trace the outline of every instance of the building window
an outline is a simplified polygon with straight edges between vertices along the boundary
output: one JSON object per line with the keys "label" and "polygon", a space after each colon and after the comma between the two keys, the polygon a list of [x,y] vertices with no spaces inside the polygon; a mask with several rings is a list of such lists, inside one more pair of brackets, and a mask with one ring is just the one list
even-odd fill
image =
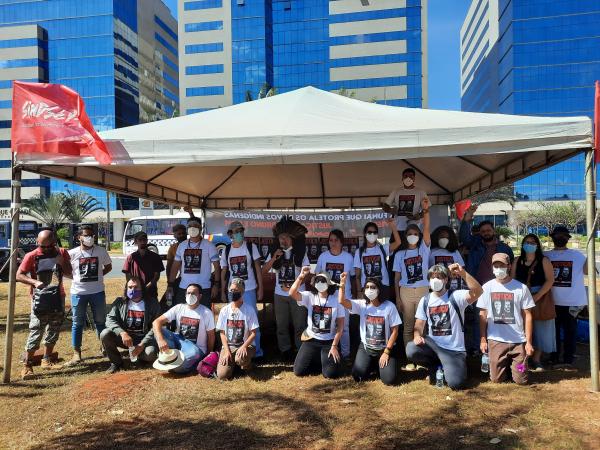
{"label": "building window", "polygon": [[189,10],[211,9],[212,8],[222,8],[222,0],[199,0],[197,1],[186,1],[184,4],[184,10],[188,11]]}
{"label": "building window", "polygon": [[185,54],[203,53],[214,52],[219,52],[223,51],[223,43],[209,43],[205,44],[193,44],[185,46]]}
{"label": "building window", "polygon": [[223,21],[207,21],[209,22],[189,23],[185,24],[185,31],[188,32],[211,31],[216,30],[223,30]]}
{"label": "building window", "polygon": [[208,87],[196,87],[186,88],[186,97],[201,96],[224,95],[224,86],[210,86]]}
{"label": "building window", "polygon": [[187,66],[185,70],[186,75],[200,75],[204,74],[223,73],[224,71],[224,64],[214,64],[211,65]]}

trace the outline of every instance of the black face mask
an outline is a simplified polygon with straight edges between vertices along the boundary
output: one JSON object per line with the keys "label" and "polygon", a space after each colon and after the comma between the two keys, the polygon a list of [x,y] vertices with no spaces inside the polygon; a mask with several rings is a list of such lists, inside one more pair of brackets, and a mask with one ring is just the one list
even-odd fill
{"label": "black face mask", "polygon": [[558,248],[565,247],[568,241],[568,238],[564,237],[558,237],[552,239],[555,246],[556,247]]}
{"label": "black face mask", "polygon": [[228,292],[229,301],[233,302],[237,301],[242,297],[242,293],[238,292],[230,292],[232,291]]}

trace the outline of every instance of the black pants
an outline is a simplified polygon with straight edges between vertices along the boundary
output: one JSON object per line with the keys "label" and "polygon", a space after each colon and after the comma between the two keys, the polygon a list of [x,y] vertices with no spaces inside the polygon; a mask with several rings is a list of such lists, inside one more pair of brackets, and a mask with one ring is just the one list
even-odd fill
{"label": "black pants", "polygon": [[563,331],[563,338],[562,342],[563,346],[563,362],[567,364],[573,364],[576,347],[577,319],[569,313],[569,306],[559,306],[555,306],[556,314],[555,322],[556,332],[556,346],[557,352],[552,354],[552,361],[558,364],[561,351],[561,328]]}
{"label": "black pants", "polygon": [[379,376],[382,382],[386,385],[392,385],[396,383],[397,377],[397,360],[395,356],[390,353],[388,363],[384,368],[379,368],[379,360],[384,350],[374,350],[365,348],[364,344],[361,343],[358,349],[352,370],[352,376],[357,381],[364,381],[369,379],[374,370],[378,370]]}
{"label": "black pants", "polygon": [[336,378],[340,376],[342,371],[341,361],[336,363],[333,358],[328,356],[330,350],[333,342],[332,340],[322,341],[314,338],[310,340],[302,342],[300,349],[294,362],[294,374],[298,376],[304,376],[317,373],[320,371],[325,378]]}

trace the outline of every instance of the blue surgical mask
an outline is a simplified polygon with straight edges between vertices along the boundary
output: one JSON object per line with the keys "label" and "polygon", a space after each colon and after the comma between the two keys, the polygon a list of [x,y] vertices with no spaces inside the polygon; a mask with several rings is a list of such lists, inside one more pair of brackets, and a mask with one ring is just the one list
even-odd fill
{"label": "blue surgical mask", "polygon": [[523,245],[523,250],[527,253],[535,253],[537,249],[537,245],[536,244],[532,244],[526,243],[524,244]]}
{"label": "blue surgical mask", "polygon": [[242,232],[238,232],[233,234],[233,241],[237,242],[235,243],[239,243],[243,242],[244,238],[244,233]]}
{"label": "blue surgical mask", "polygon": [[140,299],[142,295],[142,291],[139,289],[132,289],[128,288],[127,291],[127,297],[130,299],[135,301],[136,300]]}

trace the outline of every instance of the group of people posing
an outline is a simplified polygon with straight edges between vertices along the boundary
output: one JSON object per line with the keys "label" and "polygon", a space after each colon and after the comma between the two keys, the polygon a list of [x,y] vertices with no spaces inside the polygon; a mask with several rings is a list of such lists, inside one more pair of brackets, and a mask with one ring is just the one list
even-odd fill
{"label": "group of people posing", "polygon": [[[571,234],[560,225],[551,232],[554,249],[543,254],[539,238],[531,233],[523,238],[519,258],[496,236],[493,224],[484,220],[475,230],[472,225],[474,206],[465,213],[458,235],[447,225],[430,232],[429,198],[414,187],[415,172],[408,168],[403,174],[403,187],[391,193],[383,208],[395,216],[387,221],[391,234],[389,246],[382,245],[379,227],[372,222],[365,224],[362,243],[353,255],[343,250],[344,236],[340,229],[329,232],[329,249],[321,254],[312,270],[306,252],[306,227],[285,217],[272,228],[276,244],[264,261],[255,245],[245,240],[243,223],[233,221],[228,228],[232,243],[219,255],[214,245],[202,237],[202,222],[192,214],[186,226],[178,224],[173,231],[176,242],[169,251],[166,266],[168,289],[159,300],[157,283],[164,266],[161,257],[147,249],[148,237],[143,231],[134,236],[138,250],[127,257],[123,270],[127,279],[122,296],[114,301],[107,316],[103,277],[112,269],[109,253],[95,244],[92,228],[80,228],[80,246],[68,251],[57,248],[54,232],[45,229],[38,235],[38,248],[26,255],[17,273],[17,280],[31,286],[32,310],[22,375],[24,379],[33,377],[32,361],[44,333],[43,369],[57,366],[51,356],[64,318],[63,276],[71,277],[72,335],[73,357],[66,365],[80,365],[83,328],[88,304],[92,307],[94,325],[109,361],[111,374],[140,359],[160,370],[185,373],[213,364],[216,377],[230,380],[236,372],[247,371],[264,356],[256,305],[264,296],[263,278],[268,272],[275,272],[274,304],[277,344],[282,359],[292,361],[297,376],[319,373],[328,378],[340,377],[354,352],[351,374],[357,382],[377,376],[387,385],[398,383],[400,367],[408,372],[424,366],[432,383],[441,370],[448,386],[456,390],[466,386],[468,353],[480,356],[494,383],[510,379],[519,384],[527,383],[529,370],[544,370],[544,353],[552,364],[572,365],[575,353],[576,315],[586,303],[584,277],[587,267],[584,254],[566,247]],[[211,307],[214,300],[224,302],[216,321]],[[120,349],[129,349],[129,361],[123,359]]]}

